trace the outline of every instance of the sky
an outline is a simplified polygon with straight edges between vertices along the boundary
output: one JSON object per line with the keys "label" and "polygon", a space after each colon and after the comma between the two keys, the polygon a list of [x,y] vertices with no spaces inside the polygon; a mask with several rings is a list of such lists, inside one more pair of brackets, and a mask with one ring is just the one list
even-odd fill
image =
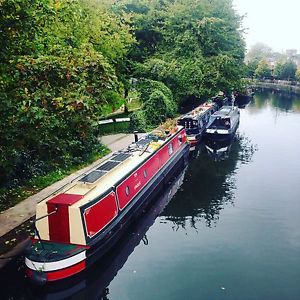
{"label": "sky", "polygon": [[300,0],[233,0],[233,5],[236,11],[241,15],[246,14],[243,23],[246,29],[245,39],[248,49],[257,42],[261,42],[271,47],[274,51],[283,52],[287,49],[297,49],[300,54]]}

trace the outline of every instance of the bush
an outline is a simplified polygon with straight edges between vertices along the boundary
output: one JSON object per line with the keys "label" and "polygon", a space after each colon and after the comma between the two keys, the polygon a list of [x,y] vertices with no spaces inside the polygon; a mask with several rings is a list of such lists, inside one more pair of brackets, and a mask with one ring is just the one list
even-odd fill
{"label": "bush", "polygon": [[168,115],[168,98],[160,91],[154,91],[150,96],[149,100],[145,103],[144,112],[147,123],[148,124],[152,127],[158,125],[165,120]]}
{"label": "bush", "polygon": [[175,116],[177,109],[177,105],[173,99],[172,92],[164,83],[157,81],[146,79],[140,82],[138,86],[138,90],[140,93],[143,104],[142,110],[139,111],[132,114],[131,119],[131,123],[134,130],[139,130],[146,131],[151,128],[155,127],[168,118],[171,118]]}
{"label": "bush", "polygon": [[149,100],[150,96],[153,92],[153,91],[158,90],[162,92],[170,101],[173,101],[173,97],[172,92],[165,84],[159,81],[152,80],[148,79],[143,79],[145,80],[140,81],[137,88],[141,95],[141,101],[144,103]]}
{"label": "bush", "polygon": [[135,112],[131,114],[131,126],[133,130],[137,130],[141,132],[145,132],[147,131],[149,127],[147,124],[144,110],[140,110]]}
{"label": "bush", "polygon": [[99,135],[101,136],[110,134],[123,133],[129,133],[131,130],[130,122],[115,122],[111,123],[103,124],[99,125]]}

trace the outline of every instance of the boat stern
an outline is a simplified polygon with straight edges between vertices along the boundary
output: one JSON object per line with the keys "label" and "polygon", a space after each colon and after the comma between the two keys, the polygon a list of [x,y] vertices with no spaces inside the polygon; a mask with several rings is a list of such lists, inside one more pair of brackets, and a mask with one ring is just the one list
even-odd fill
{"label": "boat stern", "polygon": [[82,271],[86,268],[86,253],[87,247],[79,245],[55,243],[47,241],[43,241],[33,240],[32,246],[29,250],[27,255],[25,255],[26,276],[29,280],[38,285],[43,285],[49,282],[53,282],[59,280],[70,277]]}

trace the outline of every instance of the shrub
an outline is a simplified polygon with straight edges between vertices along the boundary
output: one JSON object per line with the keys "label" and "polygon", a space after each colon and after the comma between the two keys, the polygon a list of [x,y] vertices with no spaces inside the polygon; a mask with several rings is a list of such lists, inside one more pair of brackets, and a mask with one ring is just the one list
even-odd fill
{"label": "shrub", "polygon": [[145,103],[144,108],[144,112],[147,123],[151,126],[155,126],[159,124],[165,120],[168,114],[168,108],[167,104],[168,102],[168,98],[160,91],[158,90],[153,92],[150,96],[149,100]]}
{"label": "shrub", "polygon": [[137,87],[141,95],[141,101],[145,103],[148,99],[149,101],[150,95],[154,92],[152,91],[158,90],[162,92],[165,96],[167,96],[170,101],[173,101],[173,97],[172,92],[165,84],[159,81],[152,80],[148,79],[143,79],[145,80],[140,81]]}
{"label": "shrub", "polygon": [[171,91],[164,83],[157,81],[146,79],[140,81],[137,88],[140,93],[141,101],[143,104],[142,109],[138,112],[133,113],[131,117],[131,122],[133,130],[141,130],[146,131],[151,128],[155,127],[165,120],[165,119],[174,117],[176,113],[177,109],[177,103],[173,100],[173,96]]}
{"label": "shrub", "polygon": [[131,126],[133,130],[137,130],[141,132],[143,132],[147,131],[149,126],[147,124],[144,110],[140,110],[131,114]]}

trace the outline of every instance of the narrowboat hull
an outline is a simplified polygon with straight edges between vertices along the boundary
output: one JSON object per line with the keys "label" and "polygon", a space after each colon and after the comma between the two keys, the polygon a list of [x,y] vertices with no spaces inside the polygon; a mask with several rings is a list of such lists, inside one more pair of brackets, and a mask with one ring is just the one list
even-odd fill
{"label": "narrowboat hull", "polygon": [[233,128],[229,130],[218,129],[214,129],[213,131],[205,133],[205,137],[206,141],[214,142],[215,141],[216,143],[229,142],[233,140],[235,136],[239,123],[237,123],[234,128]]}
{"label": "narrowboat hull", "polygon": [[187,135],[187,139],[189,144],[190,144],[190,151],[194,151],[196,148],[200,143],[203,139],[203,133],[199,133],[201,134],[193,135]]}
{"label": "narrowboat hull", "polygon": [[[89,268],[105,254],[108,253],[111,248],[122,236],[130,224],[141,214],[143,210],[156,195],[160,192],[163,187],[172,177],[175,170],[183,167],[186,163],[189,151],[189,144],[183,141],[178,147],[177,151],[166,162],[143,186],[128,203],[122,203],[121,187],[133,176],[135,187],[141,184],[142,178],[138,181],[135,177],[138,173],[145,174],[138,171],[156,158],[159,152],[155,152],[139,165],[136,169],[125,175],[123,180],[113,186],[93,201],[89,201],[80,207],[82,222],[85,232],[86,245],[48,241],[43,240],[42,243],[35,238],[31,248],[25,258],[26,270],[26,274],[29,279],[36,284],[43,285],[47,283],[61,281],[72,277],[84,271]],[[93,212],[93,208],[97,213],[97,207],[103,199],[109,199],[113,195],[117,195],[118,205],[118,211],[105,228],[101,228],[98,232],[94,232],[98,225],[98,218]],[[93,216],[88,219],[89,215]]]}
{"label": "narrowboat hull", "polygon": [[183,182],[186,166],[182,169],[179,164],[174,170],[174,178],[172,177],[170,181],[157,197],[154,197],[149,205],[136,220],[126,230],[115,246],[113,246],[109,252],[102,257],[90,268],[84,273],[76,275],[71,278],[49,286],[43,290],[43,297],[52,300],[66,299],[66,298],[79,296],[85,299],[100,299],[107,293],[107,287],[125,263],[135,248],[142,240],[146,246],[148,241],[144,238],[148,230],[154,223],[156,218],[163,210],[180,187]]}
{"label": "narrowboat hull", "polygon": [[212,142],[224,142],[233,140],[239,124],[240,117],[240,113],[237,107],[231,106],[223,106],[220,110],[211,115],[209,122],[205,131],[205,140]]}

